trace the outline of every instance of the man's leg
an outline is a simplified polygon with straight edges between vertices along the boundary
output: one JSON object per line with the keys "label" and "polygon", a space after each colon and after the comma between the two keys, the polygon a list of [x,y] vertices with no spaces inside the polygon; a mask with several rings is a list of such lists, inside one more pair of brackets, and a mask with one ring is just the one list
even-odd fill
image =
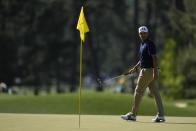
{"label": "man's leg", "polygon": [[152,82],[152,70],[150,69],[142,69],[140,72],[140,74],[138,78],[137,84],[135,90],[134,97],[134,101],[132,109],[131,113],[132,112],[134,116],[136,116],[138,111],[141,100],[146,88],[150,82],[151,80]]}
{"label": "man's leg", "polygon": [[134,121],[136,120],[136,116],[138,111],[141,100],[144,92],[149,83],[151,82],[153,77],[152,78],[153,70],[151,69],[142,69],[140,72],[140,74],[138,78],[137,85],[135,89],[134,97],[134,101],[133,106],[131,112],[129,112],[126,114],[121,116],[122,119],[126,120],[130,120]]}
{"label": "man's leg", "polygon": [[164,116],[164,110],[161,97],[158,89],[155,85],[155,81],[153,81],[148,85],[150,86],[148,86],[150,91],[153,95],[155,99],[156,104],[158,109],[158,115],[160,116]]}

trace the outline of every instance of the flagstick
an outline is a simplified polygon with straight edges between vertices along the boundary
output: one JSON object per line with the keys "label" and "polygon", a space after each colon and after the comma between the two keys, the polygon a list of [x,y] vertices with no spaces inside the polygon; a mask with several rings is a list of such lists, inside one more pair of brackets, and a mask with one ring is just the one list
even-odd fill
{"label": "flagstick", "polygon": [[78,111],[79,115],[79,129],[80,127],[80,123],[81,107],[81,101],[82,85],[82,60],[83,56],[82,53],[83,47],[82,49],[83,44],[82,46],[84,39],[85,41],[85,33],[89,32],[89,29],[87,24],[85,18],[83,10],[83,6],[82,5],[81,11],[79,16],[78,25],[77,23],[77,28],[80,32],[81,43],[80,44],[80,75],[79,90],[79,113]]}
{"label": "flagstick", "polygon": [[81,39],[80,50],[80,76],[79,89],[79,129],[80,127],[80,121],[81,107],[81,97],[82,83],[82,63],[83,49],[82,45],[83,47],[82,42],[82,41]]}

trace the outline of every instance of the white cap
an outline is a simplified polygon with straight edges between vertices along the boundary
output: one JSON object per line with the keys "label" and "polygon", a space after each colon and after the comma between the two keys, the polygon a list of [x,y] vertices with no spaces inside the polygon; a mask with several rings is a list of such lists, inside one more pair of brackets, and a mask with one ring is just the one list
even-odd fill
{"label": "white cap", "polygon": [[143,26],[139,27],[138,31],[139,33],[144,32],[148,32],[148,28],[146,26]]}

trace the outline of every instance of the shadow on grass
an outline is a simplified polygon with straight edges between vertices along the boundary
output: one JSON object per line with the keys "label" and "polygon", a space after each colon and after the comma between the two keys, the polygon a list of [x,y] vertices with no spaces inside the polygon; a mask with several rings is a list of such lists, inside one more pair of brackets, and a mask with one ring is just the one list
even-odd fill
{"label": "shadow on grass", "polygon": [[[158,122],[154,124],[179,124],[192,125],[196,125],[196,123],[190,123],[186,122],[188,123],[184,122]],[[138,121],[136,122],[143,123],[155,123],[153,122],[148,122]]]}

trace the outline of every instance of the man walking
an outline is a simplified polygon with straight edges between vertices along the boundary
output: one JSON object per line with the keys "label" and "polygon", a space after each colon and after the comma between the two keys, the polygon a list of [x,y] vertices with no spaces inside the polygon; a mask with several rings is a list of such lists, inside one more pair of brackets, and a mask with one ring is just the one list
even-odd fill
{"label": "man walking", "polygon": [[141,26],[138,30],[140,38],[141,38],[140,49],[139,54],[140,52],[140,59],[138,63],[132,68],[129,71],[129,73],[132,73],[136,71],[139,66],[141,68],[137,82],[137,83],[134,94],[134,102],[131,111],[126,114],[121,116],[122,119],[127,120],[136,121],[136,118],[139,107],[141,100],[142,97],[147,87],[149,88],[150,92],[154,95],[156,104],[158,109],[158,113],[154,119],[151,120],[154,122],[164,122],[165,120],[164,115],[164,111],[161,97],[159,91],[155,85],[154,87],[154,83],[157,78],[158,78],[158,74],[156,52],[156,48],[154,44],[148,37],[149,33],[148,32],[148,28],[145,26]]}

